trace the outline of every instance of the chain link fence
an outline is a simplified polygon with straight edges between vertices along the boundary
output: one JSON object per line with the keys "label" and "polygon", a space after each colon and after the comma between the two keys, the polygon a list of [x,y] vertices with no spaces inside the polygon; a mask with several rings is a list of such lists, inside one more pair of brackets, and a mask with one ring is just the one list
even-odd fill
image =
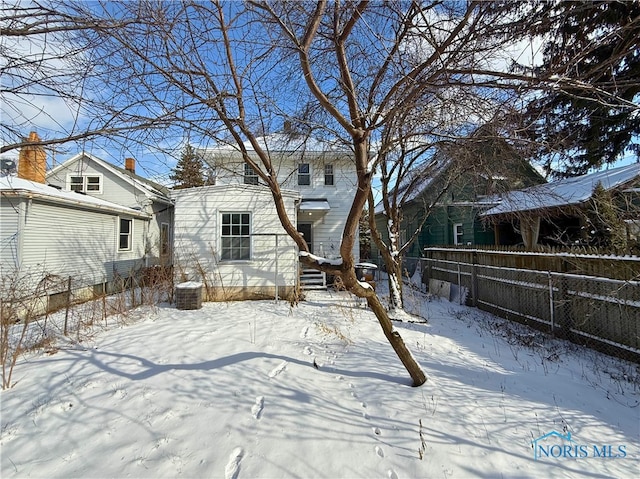
{"label": "chain link fence", "polygon": [[[450,298],[484,310],[506,319],[516,321],[543,331],[627,360],[640,362],[640,276],[631,275],[629,279],[610,278],[585,274],[575,271],[567,272],[500,266],[496,256],[491,257],[491,261],[484,261],[476,255],[459,256],[458,251],[450,255],[441,250],[429,257],[421,259],[424,283],[428,286],[431,292],[444,291]],[[509,263],[518,263],[511,257]],[[531,263],[524,259],[521,263]],[[615,259],[608,258],[609,263]]]}

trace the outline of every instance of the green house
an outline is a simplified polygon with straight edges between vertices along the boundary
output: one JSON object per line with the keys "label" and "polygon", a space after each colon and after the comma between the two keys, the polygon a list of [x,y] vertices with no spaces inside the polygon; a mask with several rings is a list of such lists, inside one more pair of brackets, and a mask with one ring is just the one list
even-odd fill
{"label": "green house", "polygon": [[[441,167],[435,168],[430,164],[430,174],[424,174],[424,179],[413,184],[413,191],[403,196],[405,200],[401,207],[403,220],[400,229],[400,241],[403,245],[422,224],[422,228],[417,238],[403,256],[408,258],[420,256],[425,247],[448,245],[491,245],[496,243],[493,225],[481,216],[483,212],[497,204],[501,195],[510,190],[523,188],[544,182],[543,178],[528,162],[519,159],[482,162],[471,167],[443,158]],[[385,242],[388,242],[387,225],[387,218],[380,203],[376,207],[375,215],[376,225]],[[371,260],[382,262],[381,255],[373,241],[371,247]]]}

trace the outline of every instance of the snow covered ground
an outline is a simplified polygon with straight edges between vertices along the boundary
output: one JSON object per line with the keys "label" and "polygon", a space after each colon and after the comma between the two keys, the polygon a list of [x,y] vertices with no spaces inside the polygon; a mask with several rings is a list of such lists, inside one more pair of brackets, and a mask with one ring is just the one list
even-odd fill
{"label": "snow covered ground", "polygon": [[428,319],[428,323],[394,323],[430,378],[424,386],[412,389],[409,377],[385,339],[373,314],[345,293],[316,292],[294,308],[282,301],[207,303],[198,311],[179,311],[170,306],[141,309],[129,316],[129,326],[97,330],[78,344],[60,344],[56,353],[33,354],[15,366],[13,389],[1,391],[1,478],[45,477],[49,478],[166,477],[209,478],[419,478],[633,477],[639,470],[640,405],[638,367],[552,339],[469,308],[415,293],[408,294],[412,309]]}

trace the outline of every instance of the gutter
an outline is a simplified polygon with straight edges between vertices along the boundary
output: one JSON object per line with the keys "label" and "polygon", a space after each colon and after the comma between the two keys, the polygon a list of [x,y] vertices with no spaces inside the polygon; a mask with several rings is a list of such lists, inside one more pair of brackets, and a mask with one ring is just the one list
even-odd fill
{"label": "gutter", "polygon": [[35,199],[47,203],[69,205],[80,209],[91,210],[110,213],[123,214],[142,219],[150,220],[153,216],[125,207],[119,207],[116,205],[110,206],[85,202],[62,197],[53,196],[22,189],[17,190],[1,191],[2,196],[24,198],[31,200]]}

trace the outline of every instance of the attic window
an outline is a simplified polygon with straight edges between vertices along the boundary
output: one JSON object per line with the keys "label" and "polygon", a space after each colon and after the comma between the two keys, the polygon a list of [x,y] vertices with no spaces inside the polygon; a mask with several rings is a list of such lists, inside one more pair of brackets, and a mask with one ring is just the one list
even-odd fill
{"label": "attic window", "polygon": [[68,176],[68,190],[73,191],[85,193],[89,192],[96,193],[102,193],[102,175],[81,175],[76,176]]}

